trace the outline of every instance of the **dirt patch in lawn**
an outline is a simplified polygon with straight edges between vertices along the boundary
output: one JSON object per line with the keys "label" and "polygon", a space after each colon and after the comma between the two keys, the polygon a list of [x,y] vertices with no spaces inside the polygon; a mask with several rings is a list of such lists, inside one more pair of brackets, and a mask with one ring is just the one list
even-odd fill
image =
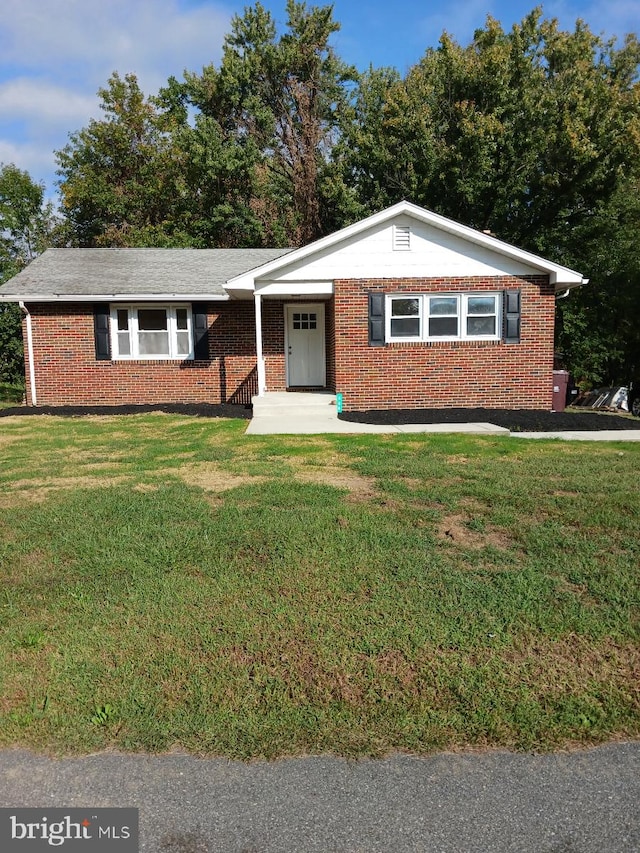
{"label": "dirt patch in lawn", "polygon": [[328,465],[320,468],[304,467],[297,470],[295,474],[296,479],[306,482],[332,486],[336,488],[347,490],[352,498],[356,500],[366,500],[377,497],[379,493],[374,480],[360,475],[342,467]]}
{"label": "dirt patch in lawn", "polygon": [[177,470],[178,475],[189,485],[197,486],[207,492],[221,492],[247,485],[257,484],[265,482],[268,478],[264,476],[254,476],[247,474],[237,474],[227,471],[212,463],[197,463],[183,466]]}
{"label": "dirt patch in lawn", "polygon": [[438,535],[443,540],[461,547],[478,549],[486,547],[494,547],[500,549],[508,549],[513,547],[513,541],[510,536],[498,528],[488,525],[483,526],[482,529],[475,529],[469,526],[469,518],[463,514],[451,514],[441,519],[437,528]]}
{"label": "dirt patch in lawn", "polygon": [[[603,638],[596,643],[589,638],[570,634],[562,639],[542,641],[532,636],[519,641],[517,648],[503,656],[514,664],[524,681],[530,680],[538,685],[541,692],[569,693],[578,690],[592,678],[611,686],[621,682],[627,686],[640,684],[640,649],[633,643],[619,643],[611,638]],[[636,707],[640,706],[640,688],[636,687],[630,692],[629,699]]]}
{"label": "dirt patch in lawn", "polygon": [[43,502],[53,493],[68,489],[85,489],[103,488],[121,485],[131,479],[125,476],[105,477],[97,477],[85,476],[83,477],[65,477],[31,480],[21,480],[6,486],[4,492],[0,497],[0,508],[8,508],[15,505],[17,501],[22,501],[38,503]]}

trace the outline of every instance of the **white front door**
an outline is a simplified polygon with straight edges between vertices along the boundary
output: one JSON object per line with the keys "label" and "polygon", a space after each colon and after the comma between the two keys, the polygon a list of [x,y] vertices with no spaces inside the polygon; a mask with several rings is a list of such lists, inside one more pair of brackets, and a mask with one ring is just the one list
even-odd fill
{"label": "white front door", "polygon": [[299,304],[286,306],[286,320],[287,382],[288,386],[324,387],[326,383],[325,338],[325,304],[318,304]]}

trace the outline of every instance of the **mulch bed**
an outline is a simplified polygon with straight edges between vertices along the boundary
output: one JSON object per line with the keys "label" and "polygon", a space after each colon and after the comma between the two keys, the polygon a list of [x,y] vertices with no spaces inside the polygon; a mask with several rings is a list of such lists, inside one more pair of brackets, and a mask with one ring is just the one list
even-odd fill
{"label": "mulch bed", "polygon": [[385,425],[455,423],[489,423],[514,431],[550,432],[565,431],[634,430],[640,429],[640,419],[601,412],[585,411],[575,408],[562,413],[533,410],[511,410],[476,408],[453,408],[449,409],[426,409],[374,410],[355,412],[345,412],[339,415],[340,419],[350,422]]}
{"label": "mulch bed", "polygon": [[18,406],[0,409],[0,417],[16,415],[49,415],[71,417],[94,415],[121,415],[142,414],[152,412],[162,412],[170,414],[180,414],[213,418],[251,418],[251,407],[240,405],[226,404],[222,405],[204,404],[150,404],[146,405],[90,406],[67,406],[53,407],[49,406],[37,407]]}
{"label": "mulch bed", "polygon": [[[514,432],[523,431],[543,432],[562,431],[640,430],[640,419],[601,412],[585,411],[575,408],[562,413],[533,410],[507,410],[476,408],[470,409],[452,408],[442,409],[372,410],[356,412],[344,412],[339,416],[342,421],[385,425],[390,424],[435,423],[490,423],[509,429]],[[148,404],[150,405],[33,407],[17,406],[0,409],[0,418],[15,415],[48,415],[72,417],[99,415],[142,414],[152,412],[162,412],[212,418],[251,418],[252,410],[250,406],[226,404]]]}

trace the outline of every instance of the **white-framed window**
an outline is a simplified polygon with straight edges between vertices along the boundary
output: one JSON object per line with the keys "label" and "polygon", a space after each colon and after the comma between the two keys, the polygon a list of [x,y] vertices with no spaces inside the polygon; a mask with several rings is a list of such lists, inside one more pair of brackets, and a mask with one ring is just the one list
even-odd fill
{"label": "white-framed window", "polygon": [[111,306],[111,349],[113,359],[134,359],[138,360],[151,359],[190,359],[194,358],[192,313],[190,305],[153,304],[115,305]]}
{"label": "white-framed window", "polygon": [[497,293],[439,293],[435,294],[389,294],[386,299],[386,340],[390,342],[478,340],[499,340],[501,332],[501,295]]}

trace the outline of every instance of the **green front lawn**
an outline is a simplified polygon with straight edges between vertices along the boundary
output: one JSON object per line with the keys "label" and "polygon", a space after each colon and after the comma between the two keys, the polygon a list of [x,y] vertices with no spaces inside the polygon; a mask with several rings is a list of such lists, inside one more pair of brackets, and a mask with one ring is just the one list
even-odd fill
{"label": "green front lawn", "polygon": [[0,419],[0,745],[18,744],[64,754],[106,748],[159,751],[179,747],[197,753],[245,757],[327,752],[354,755],[476,746],[540,749],[640,736],[640,444],[569,443],[452,435],[245,437],[246,423],[154,414],[100,418],[9,417]]}

